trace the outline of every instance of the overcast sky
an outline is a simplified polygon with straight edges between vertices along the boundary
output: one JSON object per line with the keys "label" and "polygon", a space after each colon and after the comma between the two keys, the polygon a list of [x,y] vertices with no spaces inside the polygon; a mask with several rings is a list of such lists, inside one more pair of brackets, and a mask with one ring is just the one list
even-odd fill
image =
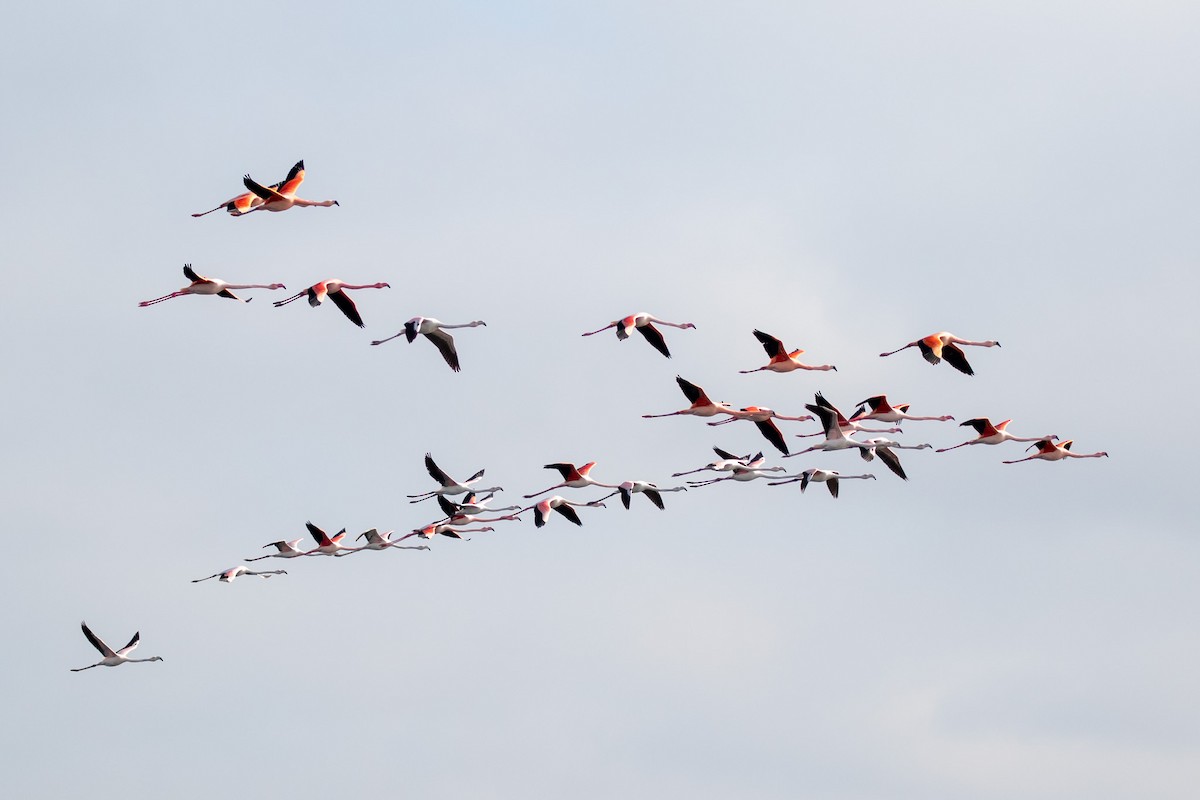
{"label": "overcast sky", "polygon": [[[1189,3],[705,3],[206,3],[180,7],[119,3],[26,4],[9,10],[0,37],[5,125],[0,126],[6,367],[3,519],[12,544],[0,566],[8,700],[0,730],[4,785],[18,797],[408,796],[432,798],[1191,798],[1200,779],[1199,587],[1187,415],[1195,393],[1200,9]],[[268,563],[288,576],[191,584],[305,528],[411,531],[437,515],[403,496],[432,489],[423,453],[460,479],[482,468],[506,505],[557,480],[543,463],[597,461],[596,479],[658,481],[713,460],[711,449],[771,450],[749,422],[708,429],[698,418],[641,419],[685,407],[677,373],[721,400],[799,414],[817,389],[844,408],[880,392],[922,414],[1008,419],[1017,436],[1057,435],[1112,458],[1002,466],[1022,445],[904,452],[908,483],[843,451],[769,463],[878,474],[831,497],[823,488],[728,483],[667,495],[665,512],[640,497],[535,529],[530,519],[430,549]],[[249,290],[250,305],[190,296],[142,310],[136,303],[183,287],[182,263],[234,283],[390,282],[354,295],[367,329],[351,326],[332,305],[270,307],[288,293]],[[190,218],[239,192],[244,172],[271,184],[304,158],[303,198],[340,200],[340,207]],[[489,324],[456,334],[464,371],[454,375],[425,341],[369,347],[416,315]],[[977,376],[928,366],[913,349],[881,361],[877,354],[941,329],[1004,346],[967,351]],[[578,334],[642,309],[697,330],[666,329],[670,362],[640,340]],[[114,646],[141,630],[141,655],[166,661],[70,673],[99,657],[78,632],[81,618]],[[839,372],[738,375],[766,362],[755,327]],[[953,423],[911,422],[897,438],[944,447],[974,436]]]}

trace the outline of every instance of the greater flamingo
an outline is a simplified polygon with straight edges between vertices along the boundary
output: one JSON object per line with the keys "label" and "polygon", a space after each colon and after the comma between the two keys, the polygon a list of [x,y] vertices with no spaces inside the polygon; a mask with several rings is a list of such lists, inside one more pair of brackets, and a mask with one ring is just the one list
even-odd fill
{"label": "greater flamingo", "polygon": [[632,494],[642,493],[660,510],[666,509],[660,493],[669,492],[688,491],[688,486],[679,486],[672,488],[661,488],[652,483],[644,481],[624,481],[618,486],[617,490],[601,498],[601,501],[613,496],[619,494],[625,508],[630,510]]}
{"label": "greater flamingo", "polygon": [[1073,440],[1056,443],[1049,438],[1038,441],[1027,449],[1037,448],[1038,452],[1034,455],[1019,459],[1001,462],[1007,464],[1011,464],[1034,460],[1058,461],[1070,458],[1089,458],[1108,457],[1108,453],[1103,451],[1087,454],[1078,454],[1070,452]]}
{"label": "greater flamingo", "polygon": [[536,493],[523,495],[527,499],[531,499],[547,492],[560,488],[583,488],[589,486],[597,486],[605,488],[616,489],[618,485],[603,484],[590,477],[589,473],[597,462],[589,462],[579,467],[569,463],[555,463],[544,465],[544,469],[553,469],[559,471],[562,476],[563,481]]}
{"label": "greater flamingo", "polygon": [[114,667],[126,663],[163,661],[163,657],[157,656],[141,659],[130,658],[130,654],[136,649],[140,641],[140,632],[136,632],[127,645],[119,650],[114,651],[104,642],[91,631],[84,621],[80,623],[83,633],[89,642],[102,654],[103,658],[98,662],[87,667],[71,669],[70,671],[77,672],[100,666]]}
{"label": "greater flamingo", "polygon": [[852,448],[870,448],[875,446],[854,440],[845,435],[838,420],[844,419],[836,409],[827,404],[806,404],[806,409],[817,415],[821,420],[825,438],[821,443],[785,457],[785,458],[817,450],[830,451]]}
{"label": "greater flamingo", "polygon": [[170,299],[187,295],[214,295],[243,302],[250,302],[253,298],[243,301],[232,293],[232,289],[245,289],[260,288],[272,290],[287,288],[282,283],[265,284],[230,284],[222,280],[200,275],[193,270],[189,262],[183,266],[183,271],[186,277],[191,281],[190,285],[164,296],[151,300],[138,302],[138,307],[146,307],[163,302]]}
{"label": "greater flamingo", "polygon": [[396,539],[397,543],[413,536],[418,536],[424,539],[430,539],[435,535],[441,535],[451,538],[463,540],[461,533],[494,531],[494,527],[486,526],[479,528],[455,528],[445,522],[432,523]]}
{"label": "greater flamingo", "polygon": [[[867,433],[894,433],[901,432],[900,428],[896,427],[881,429],[868,428],[855,421],[853,417],[848,418],[835,406],[826,399],[821,392],[816,392],[815,397],[815,404],[830,411],[835,414],[839,429],[844,433],[862,432]],[[797,434],[797,438],[808,438],[822,434]]]}
{"label": "greater flamingo", "polygon": [[1026,442],[1035,442],[1047,439],[1059,439],[1057,435],[1030,437],[1016,437],[1005,430],[1011,419],[993,425],[988,418],[975,418],[958,424],[961,426],[969,426],[975,429],[979,435],[976,439],[967,441],[951,447],[937,449],[936,452],[940,453],[970,445],[996,445],[1005,441]]}
{"label": "greater flamingo", "polygon": [[385,282],[365,285],[350,285],[339,279],[331,279],[320,282],[297,294],[284,300],[273,302],[274,307],[281,307],[307,295],[310,306],[317,307],[328,297],[342,312],[351,322],[360,327],[366,327],[353,300],[346,294],[347,290],[390,288],[389,284]]}
{"label": "greater flamingo", "polygon": [[[446,515],[446,524],[458,526],[474,523],[483,523],[501,521],[519,521],[519,515],[513,514],[492,518],[486,518],[478,515],[478,513],[464,510],[465,507],[454,503],[442,495],[438,495],[436,499],[439,506]],[[514,505],[514,509],[520,508]]]}
{"label": "greater flamingo", "polygon": [[661,332],[654,327],[654,323],[681,329],[696,329],[694,323],[674,323],[659,319],[645,312],[641,312],[613,322],[597,330],[581,334],[583,336],[591,336],[614,327],[618,340],[626,340],[635,328],[652,346],[667,358],[672,357]]}
{"label": "greater flamingo", "polygon": [[779,466],[771,467],[734,465],[731,474],[718,478],[701,481],[689,481],[690,485],[694,487],[708,485],[723,481],[730,480],[745,482],[770,477],[771,472],[785,472],[786,468]]}
{"label": "greater flamingo", "polygon": [[535,527],[541,528],[546,525],[551,511],[556,511],[577,526],[582,526],[582,522],[574,508],[579,507],[606,507],[604,503],[599,501],[581,502],[572,502],[558,495],[554,495],[541,501],[534,505],[522,509],[520,513],[530,510],[534,510],[534,517]]}
{"label": "greater flamingo", "polygon": [[342,543],[346,533],[346,528],[341,529],[336,535],[328,536],[324,531],[310,522],[306,522],[306,527],[318,546],[314,549],[302,554],[306,556],[314,555],[339,556],[346,555],[350,548]]}
{"label": "greater flamingo", "polygon": [[253,205],[244,211],[238,210],[230,212],[235,216],[241,216],[256,211],[265,210],[275,212],[285,211],[293,207],[327,207],[341,205],[335,200],[313,201],[300,198],[295,194],[304,179],[305,173],[303,160],[300,160],[289,175],[289,179],[277,188],[263,186],[252,179],[248,174],[244,176],[243,183],[248,190],[261,199],[262,203]]}
{"label": "greater flamingo", "polygon": [[259,572],[249,570],[246,566],[239,565],[214,574],[205,578],[191,580],[192,583],[202,582],[216,577],[220,582],[231,583],[238,577],[243,575],[258,576],[269,578],[274,575],[288,573],[284,570],[259,571]]}
{"label": "greater flamingo", "polygon": [[864,440],[864,444],[873,446],[869,449],[863,449],[859,451],[863,459],[870,462],[877,453],[882,462],[895,474],[903,480],[908,479],[898,457],[894,450],[899,449],[930,449],[933,445],[926,443],[915,445],[903,445],[897,442],[880,437]]}
{"label": "greater flamingo", "polygon": [[781,340],[759,330],[755,329],[752,334],[759,340],[770,359],[767,365],[755,369],[738,371],[743,374],[766,370],[781,373],[785,373],[797,370],[824,371],[837,370],[836,366],[830,365],[809,365],[802,363],[798,358],[805,350],[799,349],[788,352]]}
{"label": "greater flamingo", "polygon": [[[263,199],[253,192],[249,191],[235,197],[208,211],[192,214],[193,217],[201,217],[223,208],[233,216],[238,216],[263,203]],[[275,191],[280,191],[283,186],[295,180],[302,172],[304,168],[302,159],[292,167],[284,181],[272,185],[268,188]],[[294,192],[296,187],[294,186],[290,189]]]}
{"label": "greater flamingo", "polygon": [[296,540],[279,541],[273,542],[263,546],[264,548],[275,547],[278,552],[265,555],[260,557],[244,559],[243,561],[252,562],[269,558],[293,558],[305,555],[305,552],[301,550],[300,545],[304,539],[294,539]]}
{"label": "greater flamingo", "polygon": [[513,505],[491,509],[488,504],[495,496],[490,493],[481,497],[475,492],[468,492],[466,496],[461,503],[454,504],[460,514],[479,514],[488,511],[494,512],[509,511],[517,511],[522,508],[518,505]]}
{"label": "greater flamingo", "polygon": [[[955,419],[952,415],[930,416],[915,416],[907,414],[910,404],[889,404],[885,394],[868,398],[858,404],[859,408],[851,415],[850,420],[865,420],[869,419],[895,423],[907,420],[914,421],[951,421]],[[870,413],[866,413],[865,406],[871,409]]]}
{"label": "greater flamingo", "polygon": [[797,476],[784,476],[785,479],[770,483],[767,485],[776,486],[788,484],[799,481],[801,485],[801,493],[805,491],[809,482],[824,482],[833,498],[839,497],[839,481],[847,479],[876,479],[875,475],[871,474],[855,475],[844,475],[832,470],[811,468],[803,471]]}
{"label": "greater flamingo", "polygon": [[479,320],[461,324],[446,324],[432,318],[416,317],[405,323],[403,330],[393,336],[370,342],[374,347],[404,335],[410,344],[419,335],[423,335],[436,346],[444,359],[453,371],[458,372],[461,368],[453,337],[444,331],[448,329],[468,328],[486,326],[486,322]]}
{"label": "greater flamingo", "polygon": [[430,476],[440,484],[439,488],[429,492],[407,496],[413,504],[440,495],[454,495],[467,493],[504,491],[502,487],[493,487],[486,489],[471,489],[472,485],[478,482],[485,475],[485,470],[481,469],[464,482],[459,482],[453,479],[436,465],[430,453],[425,453],[425,465]]}
{"label": "greater flamingo", "polygon": [[910,343],[890,352],[881,353],[879,357],[886,357],[911,347],[918,347],[925,359],[931,364],[936,365],[944,358],[952,367],[967,375],[974,375],[973,370],[959,346],[1000,347],[999,341],[972,341],[960,338],[948,332],[939,332]]}
{"label": "greater flamingo", "polygon": [[703,467],[688,471],[672,474],[673,478],[705,471],[726,472],[731,471],[737,466],[748,466],[756,463],[761,464],[765,460],[761,452],[753,456],[737,456],[714,446],[713,450],[720,458]]}
{"label": "greater flamingo", "polygon": [[806,421],[814,419],[811,415],[791,416],[781,415],[769,408],[752,406],[736,410],[729,410],[730,418],[708,423],[711,426],[723,425],[738,420],[748,420],[753,422],[767,440],[784,454],[790,452],[781,432],[772,420],[776,419],[794,421]]}
{"label": "greater flamingo", "polygon": [[723,402],[715,403],[710,400],[702,388],[676,375],[677,383],[687,399],[692,403],[691,407],[678,411],[660,414],[643,414],[642,418],[655,418],[679,415],[690,415],[704,417],[709,417],[724,413],[732,413],[729,403]]}
{"label": "greater flamingo", "polygon": [[391,540],[390,536],[394,531],[388,531],[381,533],[376,529],[372,528],[360,534],[355,540],[366,538],[368,543],[360,547],[348,548],[347,554],[366,550],[379,551],[385,550],[390,548],[414,550],[429,550],[428,545],[408,546],[399,545],[402,539]]}

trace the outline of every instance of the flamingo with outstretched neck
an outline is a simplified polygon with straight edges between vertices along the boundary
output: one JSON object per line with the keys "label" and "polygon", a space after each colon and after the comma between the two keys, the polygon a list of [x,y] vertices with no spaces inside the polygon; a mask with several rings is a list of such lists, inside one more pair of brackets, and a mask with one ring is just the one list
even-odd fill
{"label": "flamingo with outstretched neck", "polygon": [[619,340],[626,340],[632,331],[636,330],[645,338],[647,342],[667,358],[672,356],[661,332],[655,327],[653,323],[683,329],[696,329],[695,324],[689,322],[685,323],[674,323],[662,320],[646,312],[640,312],[615,321],[599,329],[581,334],[583,336],[591,336],[612,328],[616,329],[615,333]]}
{"label": "flamingo with outstretched neck", "polygon": [[178,297],[189,295],[213,295],[248,303],[253,297],[243,301],[232,293],[233,289],[248,289],[259,288],[273,290],[287,288],[282,283],[265,284],[230,284],[220,279],[203,276],[197,273],[192,269],[192,265],[188,263],[183,265],[183,271],[186,277],[190,280],[191,284],[167,295],[151,300],[138,302],[138,307],[148,307]]}
{"label": "flamingo with outstretched neck", "polygon": [[449,329],[468,328],[486,326],[486,322],[479,320],[461,324],[447,324],[433,318],[415,317],[405,323],[404,329],[393,336],[371,342],[372,346],[380,345],[403,335],[411,344],[419,334],[424,336],[435,345],[450,368],[456,372],[461,370],[460,363],[453,336],[445,332]]}
{"label": "flamingo with outstretched neck", "polygon": [[985,341],[973,341],[964,339],[943,331],[909,343],[892,351],[881,353],[879,357],[886,357],[912,347],[918,347],[926,361],[935,366],[944,358],[955,369],[967,375],[975,375],[960,346],[1000,347],[1000,342],[991,340]]}

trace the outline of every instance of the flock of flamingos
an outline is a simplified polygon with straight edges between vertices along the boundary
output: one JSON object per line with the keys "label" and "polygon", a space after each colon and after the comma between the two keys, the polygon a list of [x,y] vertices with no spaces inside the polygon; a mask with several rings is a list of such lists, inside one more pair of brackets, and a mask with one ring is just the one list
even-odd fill
{"label": "flock of flamingos", "polygon": [[[839,497],[841,480],[875,480],[875,474],[848,475],[831,469],[809,468],[790,475],[784,466],[767,466],[764,453],[738,455],[713,447],[718,459],[700,467],[671,475],[675,478],[711,471],[719,477],[686,480],[686,485],[663,487],[639,479],[605,484],[590,476],[595,464],[551,463],[544,467],[558,472],[562,481],[523,497],[530,501],[558,489],[581,489],[592,486],[614,490],[598,499],[576,502],[556,494],[526,506],[488,507],[502,487],[481,487],[484,469],[461,481],[452,478],[426,453],[424,463],[437,488],[408,497],[413,504],[435,498],[443,515],[423,527],[394,538],[391,531],[366,530],[353,541],[366,540],[360,547],[345,542],[345,528],[332,536],[310,522],[306,526],[316,546],[306,550],[303,538],[266,544],[273,552],[244,561],[321,556],[342,557],[360,552],[399,549],[429,550],[428,545],[401,544],[412,536],[427,541],[438,535],[462,540],[465,533],[495,530],[485,523],[514,522],[530,511],[536,527],[547,525],[554,512],[577,526],[583,523],[576,509],[605,507],[604,501],[618,495],[627,510],[634,494],[642,494],[659,509],[665,508],[662,495],[725,481],[745,482],[770,477],[772,487],[799,482],[802,493],[810,483],[824,483],[833,498]],[[880,435],[856,439],[857,434],[895,434],[903,421],[950,421],[954,417],[908,415],[909,404],[891,403],[884,394],[865,399],[847,417],[818,391],[805,415],[785,416],[765,407],[732,408],[728,403],[712,401],[703,388],[677,375],[675,380],[690,405],[678,411],[642,415],[646,418],[677,416],[723,417],[707,424],[717,426],[741,420],[753,422],[770,445],[787,458],[816,451],[856,450],[865,462],[877,458],[900,479],[908,480],[897,451],[907,449],[932,449],[930,444],[904,444]],[[296,196],[305,176],[304,161],[298,161],[283,181],[265,187],[247,175],[242,180],[247,191],[194,218],[223,209],[235,217],[262,211],[281,212],[296,207],[339,205],[336,200],[311,201]],[[994,423],[980,416],[958,424],[973,429],[977,436],[938,453],[972,445],[997,445],[1007,441],[1029,443],[1033,454],[1002,463],[1106,457],[1106,452],[1079,454],[1056,435],[1020,437],[1006,431],[1010,420]],[[1000,347],[997,341],[973,341],[940,331],[879,355],[884,358],[914,347],[933,366],[943,361],[966,376],[975,374],[962,347]],[[461,369],[456,343],[449,330],[485,326],[483,320],[451,325],[429,317],[414,317],[394,336],[370,342],[378,346],[403,335],[411,344],[420,335],[433,344],[452,371]],[[280,308],[304,297],[314,309],[329,299],[354,325],[365,326],[349,291],[390,288],[386,282],[355,284],[329,278],[273,305]],[[695,324],[670,322],[639,312],[583,334],[586,338],[612,329],[621,341],[636,331],[663,356],[672,355],[660,327],[695,329]],[[188,295],[213,295],[243,302],[233,290],[286,289],[283,284],[235,284],[196,273],[188,263],[182,270],[190,284],[166,295],[139,303],[143,308]],[[803,350],[788,350],[780,339],[760,330],[752,331],[770,360],[764,365],[741,373],[837,370],[832,364],[811,365],[800,360]],[[162,657],[132,658],[141,638],[137,632],[125,647],[115,651],[82,623],[83,636],[103,655],[100,661],[75,671],[134,662],[162,661]],[[817,420],[822,430],[795,436],[822,439],[806,448],[793,453],[776,421],[804,422]],[[192,582],[215,580],[228,583],[243,575],[265,577],[287,573],[283,569],[254,571],[241,564]],[[890,424],[894,427],[867,427],[868,422]]]}

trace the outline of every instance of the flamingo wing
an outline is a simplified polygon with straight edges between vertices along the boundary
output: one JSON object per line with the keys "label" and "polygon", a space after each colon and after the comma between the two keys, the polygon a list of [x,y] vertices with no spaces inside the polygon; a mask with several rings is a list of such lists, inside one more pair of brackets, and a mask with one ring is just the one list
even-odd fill
{"label": "flamingo wing", "polygon": [[264,186],[255,181],[247,174],[244,177],[243,182],[246,188],[263,200],[264,202],[274,200],[287,200],[277,189]]}
{"label": "flamingo wing", "polygon": [[907,476],[900,462],[898,455],[890,448],[885,446],[873,448],[883,463],[895,474],[903,480],[908,480]]}
{"label": "flamingo wing", "polygon": [[949,343],[943,346],[942,355],[946,362],[959,371],[967,375],[974,375],[974,371],[967,360],[965,354],[959,347],[952,343]]}
{"label": "flamingo wing", "polygon": [[988,418],[975,418],[959,423],[959,427],[966,426],[970,426],[981,436],[994,434],[996,431]]}
{"label": "flamingo wing", "polygon": [[642,493],[651,500],[654,505],[661,510],[666,510],[660,493],[653,489],[645,489]]}
{"label": "flamingo wing", "polygon": [[82,632],[91,644],[106,658],[115,656],[116,654],[107,644],[92,632],[85,622],[81,623]]}
{"label": "flamingo wing", "polygon": [[330,293],[329,297],[348,319],[360,328],[365,326],[354,302],[345,291],[340,290],[335,292]]}
{"label": "flamingo wing", "polygon": [[313,538],[319,546],[325,546],[331,544],[331,541],[327,534],[321,529],[310,522],[306,522],[306,527]]}
{"label": "flamingo wing", "polygon": [[191,264],[184,264],[183,271],[186,277],[193,282],[208,282],[208,279],[200,275],[193,270]]}
{"label": "flamingo wing", "polygon": [[710,403],[703,389],[677,375],[676,379],[677,383],[689,401],[694,404],[702,401]]}
{"label": "flamingo wing", "polygon": [[779,450],[786,455],[790,452],[781,432],[771,419],[754,422],[755,424],[766,439]]}
{"label": "flamingo wing", "polygon": [[272,188],[276,188],[281,194],[288,195],[294,195],[303,181],[305,176],[304,160],[300,160],[292,167],[284,181]]}
{"label": "flamingo wing", "polygon": [[425,453],[425,465],[428,473],[432,478],[443,486],[449,486],[455,483],[442,469],[438,467],[432,458],[430,453]]}
{"label": "flamingo wing", "polygon": [[118,656],[126,657],[136,649],[140,641],[140,632],[135,632],[128,644],[117,652]]}
{"label": "flamingo wing", "polygon": [[666,357],[671,359],[671,355],[661,332],[651,324],[649,323],[645,325],[637,328],[638,332],[658,351]]}
{"label": "flamingo wing", "polygon": [[582,523],[576,511],[571,506],[563,504],[555,507],[555,510],[577,526],[582,526]]}
{"label": "flamingo wing", "polygon": [[435,345],[450,368],[456,372],[460,372],[460,364],[453,337],[447,332],[440,330],[436,330],[425,335],[428,340]]}
{"label": "flamingo wing", "polygon": [[770,358],[773,359],[780,355],[787,355],[782,341],[756,328],[753,333],[763,346],[765,351]]}
{"label": "flamingo wing", "polygon": [[574,465],[570,463],[553,463],[544,465],[544,469],[553,469],[559,471],[564,481],[577,480],[580,476]]}

